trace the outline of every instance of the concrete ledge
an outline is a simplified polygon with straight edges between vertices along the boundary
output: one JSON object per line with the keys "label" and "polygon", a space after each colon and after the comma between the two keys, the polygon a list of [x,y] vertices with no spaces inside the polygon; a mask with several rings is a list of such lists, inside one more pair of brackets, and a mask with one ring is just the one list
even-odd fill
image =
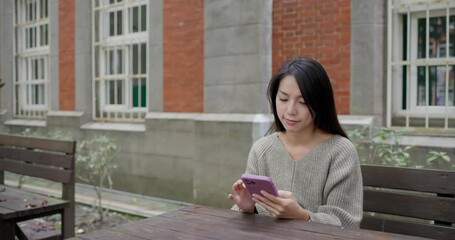
{"label": "concrete ledge", "polygon": [[64,117],[82,117],[84,113],[85,112],[75,111],[50,111],[45,115],[49,116]]}
{"label": "concrete ledge", "polygon": [[339,120],[341,125],[373,125],[374,118],[373,116],[355,115],[338,115]]}
{"label": "concrete ledge", "polygon": [[9,126],[22,126],[39,127],[46,127],[46,121],[44,120],[23,119],[12,119],[10,120],[6,120],[4,123],[4,125]]}
{"label": "concrete ledge", "polygon": [[145,132],[146,128],[144,124],[121,123],[105,123],[91,122],[85,124],[81,126],[81,129],[86,130],[102,130],[117,131],[138,132]]}

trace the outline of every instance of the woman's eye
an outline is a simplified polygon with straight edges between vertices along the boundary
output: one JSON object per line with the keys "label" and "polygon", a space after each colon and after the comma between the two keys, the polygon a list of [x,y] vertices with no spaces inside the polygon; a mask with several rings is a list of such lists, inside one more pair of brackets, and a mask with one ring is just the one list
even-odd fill
{"label": "woman's eye", "polygon": [[298,102],[301,104],[305,105],[307,103],[303,102]]}
{"label": "woman's eye", "polygon": [[287,99],[285,99],[279,98],[279,100],[283,102],[287,101]]}

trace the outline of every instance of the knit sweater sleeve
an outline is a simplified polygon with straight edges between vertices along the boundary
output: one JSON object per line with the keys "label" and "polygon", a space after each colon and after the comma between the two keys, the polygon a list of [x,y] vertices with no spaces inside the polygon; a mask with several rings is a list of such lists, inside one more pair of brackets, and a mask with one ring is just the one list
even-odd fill
{"label": "knit sweater sleeve", "polygon": [[349,140],[345,139],[346,140],[335,148],[333,154],[334,158],[330,165],[326,182],[323,192],[324,203],[317,208],[317,212],[310,212],[310,219],[315,222],[330,224],[335,225],[340,225],[349,228],[358,228],[362,219],[363,211],[363,196],[362,179],[359,160],[355,148]]}
{"label": "knit sweater sleeve", "polygon": [[[262,154],[261,148],[263,150],[262,143],[265,139],[261,139],[253,144],[252,148],[250,150],[247,162],[247,165],[245,173],[259,175],[261,175],[260,171],[259,173],[258,165],[261,160],[260,154],[261,156]],[[255,204],[256,211],[260,214],[270,214],[264,207],[259,204]],[[237,205],[234,205],[231,209],[233,210],[240,211],[240,210]]]}

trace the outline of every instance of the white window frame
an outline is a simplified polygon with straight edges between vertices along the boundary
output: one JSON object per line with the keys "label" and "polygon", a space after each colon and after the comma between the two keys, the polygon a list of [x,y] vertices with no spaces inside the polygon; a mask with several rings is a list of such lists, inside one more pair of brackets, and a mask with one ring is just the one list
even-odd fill
{"label": "white window frame", "polygon": [[[418,18],[427,18],[427,22],[426,32],[427,38],[426,42],[428,47],[429,18],[440,16],[445,16],[448,23],[449,17],[455,15],[455,2],[442,0],[436,3],[430,0],[423,0],[419,1],[409,0],[388,0],[388,44],[387,60],[388,64],[387,73],[387,126],[391,127],[392,117],[405,117],[406,121],[406,127],[410,126],[410,118],[420,118],[425,119],[425,127],[428,128],[430,119],[444,119],[444,128],[448,128],[448,121],[455,118],[455,106],[448,105],[448,74],[446,74],[445,87],[445,106],[435,106],[429,105],[428,95],[426,98],[426,104],[423,106],[417,104],[417,66],[427,67],[426,72],[426,89],[430,88],[428,85],[429,79],[428,74],[430,66],[443,66],[447,67],[455,64],[455,57],[449,57],[449,52],[447,48],[446,57],[440,58],[429,58],[428,53],[428,49],[426,49],[425,58],[417,58],[418,50],[417,46],[418,30]],[[406,93],[406,107],[402,110],[403,86],[403,74],[402,67],[407,66]],[[407,34],[407,39],[410,44],[407,48],[407,60],[403,60],[402,50],[404,35],[402,34]],[[403,15],[407,17],[407,33],[403,33],[403,23],[402,19]],[[448,39],[449,37],[449,28],[447,24],[446,31]]]}
{"label": "white window frame", "polygon": [[[49,66],[49,42],[50,32],[49,9],[49,2],[43,6],[47,7],[47,16],[41,17],[41,3],[45,3],[47,0],[14,0],[15,7],[14,10],[14,26],[15,30],[14,43],[14,54],[15,60],[13,64],[15,70],[13,75],[14,83],[13,97],[14,101],[14,117],[40,119],[44,118],[46,113],[49,109],[49,81],[50,77]],[[28,8],[27,4],[35,4],[33,15],[33,19],[27,19]],[[40,29],[43,26],[47,26],[47,34],[46,38],[47,42],[44,44],[40,41],[43,40]],[[39,101],[33,101],[36,88],[41,89],[38,94]],[[37,59],[41,67],[36,69],[32,67]],[[34,37],[27,34],[28,30],[34,32]],[[33,77],[35,72],[37,76]]]}
{"label": "white window frame", "polygon": [[[133,74],[132,63],[133,45],[138,45],[139,50],[143,45],[147,51],[138,51],[138,58],[137,63],[141,65],[142,54],[145,54],[145,62],[149,64],[148,43],[148,29],[146,25],[145,31],[132,32],[130,27],[132,16],[129,12],[135,7],[145,6],[145,10],[147,15],[146,24],[148,26],[149,5],[148,0],[124,0],[113,4],[109,4],[109,0],[100,0],[99,5],[93,1],[93,65],[93,117],[95,120],[120,121],[144,121],[148,108],[148,100],[147,98],[149,90],[148,77],[148,64],[145,64],[145,71],[138,74]],[[112,73],[107,71],[107,66],[110,60],[107,56],[108,52],[114,50],[122,50],[122,73]],[[122,11],[122,34],[118,35],[116,26],[114,30],[116,34],[109,36],[110,32],[109,18],[111,12],[117,12]],[[109,94],[107,90],[110,81],[116,80],[120,80],[123,87],[121,92],[123,93],[122,102],[117,102],[117,91],[114,91],[114,103],[108,101]],[[139,78],[144,79],[143,84],[138,87],[138,102],[139,106],[134,107],[133,100],[133,81]],[[146,89],[145,103],[142,103],[142,86]],[[116,20],[118,14],[114,14]],[[117,87],[119,82],[114,83]],[[140,23],[138,28],[141,29]],[[97,32],[100,34],[96,37]],[[139,15],[139,23],[141,19]]]}

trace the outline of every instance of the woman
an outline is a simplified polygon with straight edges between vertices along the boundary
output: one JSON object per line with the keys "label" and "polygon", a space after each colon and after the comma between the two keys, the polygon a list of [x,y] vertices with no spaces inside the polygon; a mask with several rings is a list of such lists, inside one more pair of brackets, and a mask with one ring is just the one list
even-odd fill
{"label": "woman", "polygon": [[338,121],[331,84],[326,72],[321,64],[312,59],[299,57],[285,62],[271,80],[268,87],[268,96],[274,117],[274,123],[268,135],[254,143],[249,154],[246,173],[267,176],[272,178],[279,193],[279,198],[262,191],[262,195],[250,195],[242,181],[238,179],[232,186],[233,193],[227,197],[236,204],[233,208],[246,213],[268,213],[277,218],[303,219],[309,221],[342,226],[349,228],[358,228],[362,217],[363,196],[361,171],[357,153]]}

